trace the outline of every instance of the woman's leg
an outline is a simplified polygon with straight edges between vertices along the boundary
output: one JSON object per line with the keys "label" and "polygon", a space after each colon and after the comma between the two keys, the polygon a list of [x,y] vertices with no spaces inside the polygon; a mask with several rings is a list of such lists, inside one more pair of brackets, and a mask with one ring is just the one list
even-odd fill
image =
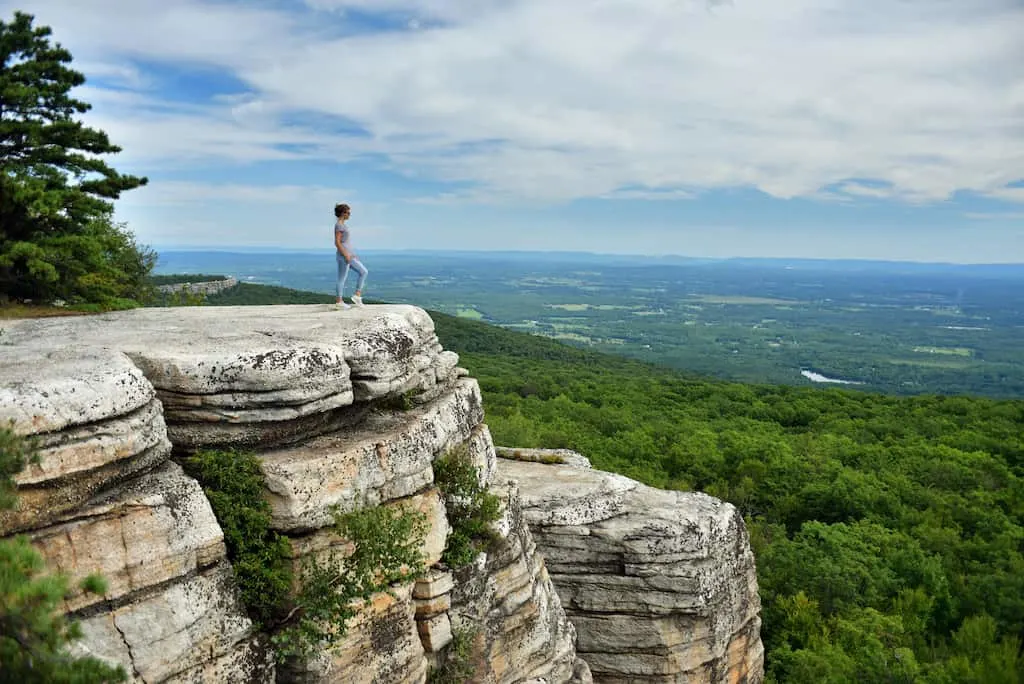
{"label": "woman's leg", "polygon": [[350,263],[351,267],[359,274],[358,277],[355,294],[361,297],[362,292],[368,272],[368,270],[357,258],[353,258]]}
{"label": "woman's leg", "polygon": [[337,279],[336,290],[338,303],[342,303],[343,291],[349,269],[349,265],[343,258],[339,257],[337,260]]}

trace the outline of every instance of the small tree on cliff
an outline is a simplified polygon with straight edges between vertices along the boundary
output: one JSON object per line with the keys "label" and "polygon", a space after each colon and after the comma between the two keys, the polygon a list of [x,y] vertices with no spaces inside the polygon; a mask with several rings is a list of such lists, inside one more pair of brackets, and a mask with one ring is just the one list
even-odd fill
{"label": "small tree on cliff", "polygon": [[120,152],[104,132],[87,127],[75,117],[88,111],[91,105],[70,96],[71,89],[86,82],[84,75],[68,67],[72,55],[58,44],[51,44],[49,27],[33,27],[33,16],[18,11],[11,22],[0,21],[0,296],[48,300],[59,298],[72,302],[94,302],[106,306],[118,305],[118,300],[139,299],[146,290],[146,279],[156,260],[152,252],[137,246],[128,231],[112,222],[113,201],[123,192],[146,184],[147,178],[119,174],[98,156]]}

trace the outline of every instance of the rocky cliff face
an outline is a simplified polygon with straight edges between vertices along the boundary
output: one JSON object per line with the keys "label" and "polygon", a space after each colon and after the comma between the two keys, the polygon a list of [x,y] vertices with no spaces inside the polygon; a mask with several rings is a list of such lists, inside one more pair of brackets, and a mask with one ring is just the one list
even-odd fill
{"label": "rocky cliff face", "polygon": [[588,461],[577,454],[536,450],[501,450],[514,460],[498,459],[498,478],[516,481],[523,492],[523,511],[566,612],[578,631],[577,653],[590,664],[595,681],[610,684],[652,682],[711,682],[751,684],[762,681],[763,661],[755,567],[742,519],[733,506],[703,494],[657,490],[621,476],[590,469]]}
{"label": "rocky cliff face", "polygon": [[[495,476],[496,461],[476,382],[457,367],[457,355],[442,350],[426,312],[409,306],[376,306],[339,312],[325,306],[145,309],[98,316],[0,322],[0,420],[39,440],[41,459],[18,476],[21,509],[0,515],[0,534],[27,533],[52,567],[77,579],[99,570],[109,581],[107,595],[74,594],[64,608],[81,622],[85,636],[74,648],[123,665],[140,682],[421,682],[457,632],[472,635],[473,682],[590,682],[589,668],[575,653],[576,628],[568,619],[558,593],[571,599],[571,616],[583,617],[584,590],[554,589],[541,555],[554,552],[555,581],[575,560],[592,565],[593,550],[534,542],[538,501],[528,478],[515,474],[522,490]],[[259,457],[273,527],[288,538],[296,559],[322,555],[347,543],[333,532],[331,511],[403,504],[423,512],[430,526],[422,551],[430,569],[424,577],[371,598],[352,622],[341,644],[309,661],[276,668],[264,635],[256,631],[240,602],[218,523],[200,486],[171,457],[210,447],[248,449]],[[439,562],[450,529],[432,471],[434,460],[455,446],[464,446],[503,505],[497,544],[472,565],[454,572]],[[688,553],[698,562],[683,581],[707,585],[708,596],[727,595],[713,588],[736,582],[713,570],[716,559],[749,554],[740,528],[731,536],[704,535]],[[730,626],[740,618],[711,615],[717,608],[756,615],[756,592],[744,570],[728,565],[748,584],[745,599],[714,600],[693,611]],[[738,635],[727,645],[728,656],[753,668],[759,658],[756,617],[746,617],[746,651]],[[693,532],[733,524],[709,500],[705,509],[692,508]],[[617,651],[587,646],[606,670]],[[646,632],[662,632],[664,615],[652,610]],[[717,649],[719,632],[706,640],[695,626],[699,648]],[[734,551],[712,551],[718,539],[735,545]],[[718,681],[684,678],[660,681]],[[545,541],[559,533],[543,530]],[[652,583],[651,602],[660,596]]]}

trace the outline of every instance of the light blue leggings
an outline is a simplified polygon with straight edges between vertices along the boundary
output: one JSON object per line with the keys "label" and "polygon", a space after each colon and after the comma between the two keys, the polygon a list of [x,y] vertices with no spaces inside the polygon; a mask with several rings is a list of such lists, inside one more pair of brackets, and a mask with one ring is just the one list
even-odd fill
{"label": "light blue leggings", "polygon": [[348,275],[350,268],[354,270],[359,274],[356,287],[356,292],[361,292],[365,283],[368,272],[367,268],[356,258],[352,258],[350,262],[346,262],[343,256],[339,254],[337,257],[337,267],[338,271],[337,284],[337,298],[343,297],[343,291]]}

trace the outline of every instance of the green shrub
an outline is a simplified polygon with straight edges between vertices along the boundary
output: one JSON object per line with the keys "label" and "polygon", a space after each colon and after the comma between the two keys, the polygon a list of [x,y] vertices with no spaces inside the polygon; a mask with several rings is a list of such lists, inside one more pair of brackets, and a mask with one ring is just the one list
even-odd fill
{"label": "green shrub", "polygon": [[200,451],[183,462],[186,470],[200,482],[223,531],[229,559],[232,563],[242,599],[253,619],[263,627],[271,626],[288,599],[293,580],[287,539],[270,529],[271,509],[264,497],[264,482],[258,459],[253,454],[230,451]]}
{"label": "green shrub", "polygon": [[409,411],[415,407],[414,398],[421,394],[423,390],[414,389],[397,395],[387,396],[377,402],[378,407],[386,410],[399,411]]}
{"label": "green shrub", "polygon": [[497,536],[490,525],[500,517],[500,500],[480,485],[478,469],[474,466],[465,447],[461,446],[448,452],[434,463],[435,482],[443,495],[448,521],[452,528],[442,559],[445,563],[454,568],[462,567],[470,563],[478,553],[496,542]]}
{"label": "green shrub", "polygon": [[199,480],[224,531],[225,541],[243,600],[253,619],[271,635],[278,661],[309,656],[315,650],[338,640],[345,634],[347,621],[358,612],[359,602],[395,583],[421,575],[424,567],[421,549],[428,528],[425,515],[402,507],[374,507],[344,514],[334,513],[335,532],[353,544],[353,553],[345,558],[333,553],[319,560],[307,558],[301,562],[297,576],[293,573],[288,539],[270,528],[271,510],[264,497],[264,481],[256,455],[231,451],[202,451],[185,460],[186,469]]}
{"label": "green shrub", "polygon": [[347,622],[358,611],[360,602],[398,582],[410,581],[425,570],[422,548],[427,531],[427,520],[425,514],[403,507],[376,506],[344,514],[335,513],[335,530],[354,545],[353,553],[344,559],[330,553],[327,561],[305,560],[300,573],[300,591],[295,599],[287,621],[272,638],[279,660],[295,657],[307,657],[317,648],[333,643],[345,635]]}
{"label": "green shrub", "polygon": [[0,510],[8,510],[16,507],[16,483],[13,478],[28,464],[38,460],[31,441],[17,435],[9,429],[0,428]]}
{"label": "green shrub", "polygon": [[442,661],[439,666],[428,673],[427,684],[467,684],[471,682],[476,669],[476,663],[474,662],[473,645],[479,634],[479,630],[466,628],[454,630],[453,639],[447,648]]}

